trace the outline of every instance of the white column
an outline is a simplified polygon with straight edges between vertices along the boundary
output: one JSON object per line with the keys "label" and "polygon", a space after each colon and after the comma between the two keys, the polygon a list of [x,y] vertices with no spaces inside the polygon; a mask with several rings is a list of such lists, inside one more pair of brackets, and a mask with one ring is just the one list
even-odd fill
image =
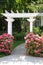
{"label": "white column", "polygon": [[6,18],[8,19],[4,19],[8,22],[8,34],[11,34],[12,36],[12,22],[15,20],[11,18]]}
{"label": "white column", "polygon": [[30,32],[33,32],[33,21],[36,19],[31,18],[30,19],[26,19],[30,22]]}
{"label": "white column", "polygon": [[43,26],[43,16],[41,16],[41,26]]}
{"label": "white column", "polygon": [[33,32],[33,22],[30,22],[30,32]]}

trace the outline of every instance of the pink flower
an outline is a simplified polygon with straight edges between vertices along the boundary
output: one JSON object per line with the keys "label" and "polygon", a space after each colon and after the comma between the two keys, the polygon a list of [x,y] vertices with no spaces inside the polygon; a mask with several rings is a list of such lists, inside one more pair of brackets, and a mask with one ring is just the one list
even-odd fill
{"label": "pink flower", "polygon": [[2,46],[4,43],[5,42],[1,42]]}
{"label": "pink flower", "polygon": [[23,38],[26,40],[26,37]]}
{"label": "pink flower", "polygon": [[27,34],[26,37],[26,39],[31,35]]}
{"label": "pink flower", "polygon": [[38,45],[37,43],[36,48],[40,46]]}
{"label": "pink flower", "polygon": [[8,42],[8,39],[6,39],[5,42]]}
{"label": "pink flower", "polygon": [[28,38],[25,43],[31,43],[31,42]]}
{"label": "pink flower", "polygon": [[14,36],[9,36],[13,39],[14,39]]}
{"label": "pink flower", "polygon": [[8,54],[12,52],[10,50],[6,50],[4,51],[8,53]]}
{"label": "pink flower", "polygon": [[4,33],[3,36],[10,36],[10,34]]}
{"label": "pink flower", "polygon": [[30,36],[34,35],[31,31],[29,34]]}
{"label": "pink flower", "polygon": [[0,47],[4,47],[5,46],[0,44]]}
{"label": "pink flower", "polygon": [[5,49],[3,48],[1,50],[3,53]]}
{"label": "pink flower", "polygon": [[40,38],[34,38],[35,41],[40,43]]}
{"label": "pink flower", "polygon": [[39,50],[34,50],[34,53],[37,53],[35,54],[40,53],[41,49],[37,49]]}
{"label": "pink flower", "polygon": [[43,44],[43,37],[40,38],[40,39]]}
{"label": "pink flower", "polygon": [[0,51],[1,53],[1,49],[0,47]]}
{"label": "pink flower", "polygon": [[29,40],[34,41],[34,39],[32,38]]}
{"label": "pink flower", "polygon": [[11,40],[12,44],[14,41],[15,40]]}
{"label": "pink flower", "polygon": [[10,49],[9,51],[8,49],[8,53],[11,53]]}
{"label": "pink flower", "polygon": [[3,39],[3,37],[4,36],[0,35],[0,39]]}
{"label": "pink flower", "polygon": [[37,45],[40,43],[38,42],[33,42]]}
{"label": "pink flower", "polygon": [[27,44],[25,42],[25,48],[27,48]]}

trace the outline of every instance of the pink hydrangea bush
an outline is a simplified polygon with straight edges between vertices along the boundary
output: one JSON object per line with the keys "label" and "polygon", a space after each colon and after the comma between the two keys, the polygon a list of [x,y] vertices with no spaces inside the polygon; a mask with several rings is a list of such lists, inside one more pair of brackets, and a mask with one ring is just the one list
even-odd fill
{"label": "pink hydrangea bush", "polygon": [[26,53],[28,55],[32,55],[35,56],[33,55],[38,56],[42,56],[43,58],[43,37],[40,37],[38,34],[36,35],[32,33],[28,33],[24,38],[25,39],[25,43]]}
{"label": "pink hydrangea bush", "polygon": [[12,35],[5,33],[1,35],[0,36],[0,52],[6,53],[7,54],[11,54],[12,48],[12,46],[14,42],[14,37]]}

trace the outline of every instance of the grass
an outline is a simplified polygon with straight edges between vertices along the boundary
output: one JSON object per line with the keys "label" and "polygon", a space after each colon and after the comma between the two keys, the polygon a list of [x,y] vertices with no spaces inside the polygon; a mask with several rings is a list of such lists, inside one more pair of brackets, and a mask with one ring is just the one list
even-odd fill
{"label": "grass", "polygon": [[[25,40],[21,40],[19,41],[18,39],[16,42],[15,40],[12,48],[13,48],[13,49],[19,45],[25,42],[23,41]],[[7,55],[3,53],[0,53],[0,57],[3,57]]]}
{"label": "grass", "polygon": [[0,52],[0,57],[2,57],[7,56],[5,54]]}

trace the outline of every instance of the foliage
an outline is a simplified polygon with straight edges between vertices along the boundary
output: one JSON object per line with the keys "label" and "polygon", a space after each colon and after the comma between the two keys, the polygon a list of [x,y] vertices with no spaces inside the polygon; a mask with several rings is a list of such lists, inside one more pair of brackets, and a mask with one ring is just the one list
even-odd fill
{"label": "foliage", "polygon": [[32,33],[29,33],[24,37],[25,41],[25,47],[27,50],[27,54],[30,55],[28,54],[35,56],[33,55],[38,56],[42,56],[43,58],[43,37],[41,37],[38,35],[36,35]]}
{"label": "foliage", "polygon": [[[28,9],[30,13],[30,9],[32,13],[33,10],[33,12],[38,10],[38,6],[40,9],[39,4],[42,8],[43,0],[0,0],[0,11],[3,12],[5,12],[5,10],[8,10],[10,12],[12,10],[16,12],[17,9],[20,13],[22,11],[20,10],[25,10],[25,13]],[[3,11],[2,11],[2,10],[3,10]]]}
{"label": "foliage", "polygon": [[28,25],[26,28],[26,33],[29,33],[30,31],[30,27]]}
{"label": "foliage", "polygon": [[[12,9],[14,12],[17,12],[18,9],[19,12],[23,12],[21,11],[24,10],[24,12],[29,12],[27,11],[32,12],[42,12],[43,8],[43,0],[0,0],[0,14],[4,12],[6,11],[4,10],[6,10],[10,12],[11,12]],[[18,20],[17,24],[15,21],[13,25],[14,28],[13,29],[17,31],[18,33],[18,31],[21,32],[21,20],[17,19],[19,20],[16,19],[17,22]],[[6,29],[6,24],[8,23],[4,24],[5,22],[3,18],[3,21],[2,18],[4,16],[0,16],[1,22],[2,20],[4,23],[2,23],[2,28],[1,26],[1,23],[0,25],[0,29],[1,27],[2,29],[0,30],[3,30],[3,27],[5,27],[4,32]],[[14,26],[15,24],[15,28]]]}
{"label": "foliage", "polygon": [[0,35],[0,52],[2,52],[6,54],[10,54],[12,50],[13,40],[14,42],[14,37],[9,34],[5,33],[2,35]]}
{"label": "foliage", "polygon": [[[41,29],[39,27],[35,27],[34,25],[33,29],[33,33],[36,34],[42,35],[41,34]],[[29,33],[30,31],[30,27],[28,26],[26,30],[27,32],[25,33]]]}
{"label": "foliage", "polygon": [[40,34],[40,28],[38,27],[33,27],[33,32],[36,34]]}
{"label": "foliage", "polygon": [[43,32],[43,26],[38,27],[40,28],[41,32]]}
{"label": "foliage", "polygon": [[13,35],[15,38],[15,40],[24,40],[25,32],[19,32],[21,33],[14,32]]}

